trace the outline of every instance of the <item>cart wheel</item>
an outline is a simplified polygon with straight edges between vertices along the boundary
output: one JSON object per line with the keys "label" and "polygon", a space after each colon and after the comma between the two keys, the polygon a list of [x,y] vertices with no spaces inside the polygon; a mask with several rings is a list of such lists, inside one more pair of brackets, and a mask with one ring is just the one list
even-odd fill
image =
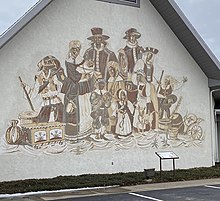
{"label": "cart wheel", "polygon": [[188,131],[188,134],[191,135],[194,140],[198,140],[202,138],[202,134],[203,132],[201,127],[197,125],[193,125]]}

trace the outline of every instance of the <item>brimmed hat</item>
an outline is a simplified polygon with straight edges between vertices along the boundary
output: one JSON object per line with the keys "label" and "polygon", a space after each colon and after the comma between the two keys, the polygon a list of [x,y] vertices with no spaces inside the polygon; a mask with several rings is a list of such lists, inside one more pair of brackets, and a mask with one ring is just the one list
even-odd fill
{"label": "brimmed hat", "polygon": [[[38,67],[39,72],[41,70],[42,70],[43,67],[53,67],[55,62],[55,65],[60,66],[60,64],[59,60],[55,57],[51,55],[49,55],[45,57],[39,61],[37,65]],[[49,61],[54,61],[54,63],[50,63]]]}
{"label": "brimmed hat", "polygon": [[105,35],[102,34],[103,30],[104,29],[97,27],[95,27],[91,29],[91,31],[93,36],[88,37],[87,39],[90,40],[95,40],[93,39],[97,36],[101,36],[103,39],[104,40],[110,39],[109,38],[109,36]]}
{"label": "brimmed hat", "polygon": [[136,36],[137,39],[141,37],[141,35],[135,28],[131,28],[129,29],[124,33],[126,34],[123,38],[123,39],[127,39],[129,35],[133,35],[132,34]]}

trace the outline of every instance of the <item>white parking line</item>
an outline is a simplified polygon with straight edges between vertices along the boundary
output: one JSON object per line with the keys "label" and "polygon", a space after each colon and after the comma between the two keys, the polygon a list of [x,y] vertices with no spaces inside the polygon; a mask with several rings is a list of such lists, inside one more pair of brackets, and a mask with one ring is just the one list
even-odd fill
{"label": "white parking line", "polygon": [[156,201],[164,201],[162,200],[151,197],[146,196],[134,193],[128,193],[131,195],[139,197],[148,199]]}
{"label": "white parking line", "polygon": [[217,189],[220,189],[220,187],[213,186],[205,185],[205,187]]}

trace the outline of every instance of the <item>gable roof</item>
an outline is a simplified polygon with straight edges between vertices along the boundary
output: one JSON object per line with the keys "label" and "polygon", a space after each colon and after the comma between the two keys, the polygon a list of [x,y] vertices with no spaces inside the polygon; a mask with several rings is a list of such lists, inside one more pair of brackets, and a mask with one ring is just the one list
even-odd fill
{"label": "gable roof", "polygon": [[[209,82],[210,87],[214,84],[215,86],[220,84],[220,63],[218,60],[203,40],[194,28],[174,1],[175,0],[168,0],[164,1],[160,0],[149,0],[162,17],[164,20],[175,34],[180,41],[200,67],[209,79],[216,82]],[[0,38],[0,49],[10,40],[27,24],[35,17],[54,0],[41,0],[36,4],[23,16],[4,33]]]}

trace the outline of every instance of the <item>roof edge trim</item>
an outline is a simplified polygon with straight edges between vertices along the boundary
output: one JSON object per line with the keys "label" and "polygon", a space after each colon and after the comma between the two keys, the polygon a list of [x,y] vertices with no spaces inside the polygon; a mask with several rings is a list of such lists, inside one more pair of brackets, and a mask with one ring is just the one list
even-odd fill
{"label": "roof edge trim", "polygon": [[216,65],[216,67],[217,65],[219,69],[220,67],[220,63],[219,61],[207,44],[205,42],[203,39],[194,27],[187,18],[183,12],[174,0],[168,0],[168,1],[173,8],[183,21],[187,27],[188,27],[191,32],[195,37],[196,39],[200,44],[206,52]]}
{"label": "roof edge trim", "polygon": [[53,0],[41,0],[38,2],[33,6],[21,17],[10,27],[0,36],[0,49],[5,45],[25,26],[39,14],[44,8],[50,4]]}

